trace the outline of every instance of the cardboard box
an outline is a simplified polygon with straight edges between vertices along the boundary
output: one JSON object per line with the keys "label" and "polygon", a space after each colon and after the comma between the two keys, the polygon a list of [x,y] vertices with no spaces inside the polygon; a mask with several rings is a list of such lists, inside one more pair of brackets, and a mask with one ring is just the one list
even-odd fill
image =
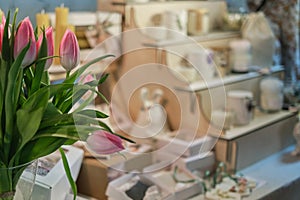
{"label": "cardboard box", "polygon": [[[78,192],[84,195],[90,196],[98,199],[103,200],[108,199],[105,193],[109,182],[119,177],[128,172],[135,170],[142,170],[144,164],[140,165],[142,159],[145,161],[145,166],[149,161],[148,154],[144,153],[133,153],[122,151],[123,156],[119,154],[115,154],[104,157],[95,157],[88,153],[90,152],[85,152],[85,157],[83,161],[82,165],[77,181]],[[143,148],[143,150],[148,150],[148,148]]]}
{"label": "cardboard box", "polygon": [[[118,200],[120,199],[125,200],[129,200],[133,199],[127,195],[127,191],[131,189],[128,184],[134,179],[138,178],[140,182],[149,187],[154,185],[158,188],[160,199],[169,200],[183,200],[198,194],[202,193],[202,187],[201,183],[197,182],[198,181],[187,183],[182,182],[178,183],[173,179],[174,168],[164,168],[164,169],[150,173],[141,173],[133,172],[122,176],[110,182],[107,189],[106,193],[108,197],[108,199],[113,200]],[[187,171],[183,169],[178,169],[177,174],[178,178],[184,180],[195,180],[195,177]]]}
{"label": "cardboard box", "polygon": [[[176,182],[174,178],[173,177],[175,173],[173,168],[170,170],[163,170],[156,172],[148,174],[144,174],[144,177],[152,182],[160,188],[165,192],[164,193],[170,194],[164,199],[173,200],[184,200],[196,195],[203,193],[203,188],[201,183],[197,181],[197,178],[188,171],[184,169],[180,168],[177,171],[176,176],[183,182]],[[195,180],[194,182],[190,182],[184,183],[184,181],[189,181],[191,180]]]}
{"label": "cardboard box", "polygon": [[105,193],[108,182],[108,175],[107,177],[108,171],[107,166],[104,165],[96,159],[86,158],[83,161],[79,176],[76,183],[77,183],[77,188],[79,193],[86,195],[91,196],[95,198],[103,200],[107,199]]}
{"label": "cardboard box", "polygon": [[[137,174],[133,172],[133,173],[126,174],[121,177],[110,182],[107,189],[106,193],[108,197],[109,200],[132,200],[126,193],[126,192],[124,189],[125,184],[127,184],[133,179],[139,179],[140,182],[148,186],[156,185],[141,174]],[[166,199],[166,198],[169,194],[164,191],[160,188],[158,188],[162,199]]]}
{"label": "cardboard box", "polygon": [[[54,152],[54,153],[40,159],[39,160],[38,169],[32,195],[32,200],[52,200],[65,199],[66,195],[70,192],[70,185],[67,178],[60,155],[58,151]],[[83,156],[83,150],[72,146],[62,146],[65,151],[73,178],[75,180],[77,179],[82,162]],[[30,176],[29,172],[24,171],[23,179],[25,180]],[[53,165],[50,167],[48,166]]]}

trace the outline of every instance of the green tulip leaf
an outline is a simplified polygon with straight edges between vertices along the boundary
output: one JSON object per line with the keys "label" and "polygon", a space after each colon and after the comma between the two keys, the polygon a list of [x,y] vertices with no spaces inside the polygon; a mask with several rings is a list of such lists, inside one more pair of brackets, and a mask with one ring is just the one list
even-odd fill
{"label": "green tulip leaf", "polygon": [[15,129],[14,124],[15,118],[14,113],[16,113],[17,106],[18,102],[20,88],[16,88],[17,81],[17,77],[22,75],[20,74],[19,74],[21,67],[22,60],[24,59],[25,55],[28,50],[30,46],[29,42],[27,45],[21,52],[15,61],[12,65],[9,71],[7,81],[7,87],[5,95],[5,123],[6,133],[4,136],[4,141],[3,145],[4,151],[4,155],[8,156],[11,148],[13,135],[12,133],[15,132],[14,127]]}
{"label": "green tulip leaf", "polygon": [[98,83],[99,84],[101,84],[105,82],[109,75],[110,74],[104,74],[100,79]]}
{"label": "green tulip leaf", "polygon": [[10,62],[11,62],[11,57],[10,55],[11,51],[9,43],[9,27],[10,15],[10,11],[8,11],[6,22],[4,28],[3,36],[2,47],[2,57],[5,61]]}
{"label": "green tulip leaf", "polygon": [[63,149],[61,148],[59,148],[59,150],[61,154],[62,159],[64,168],[69,182],[74,195],[73,200],[76,200],[77,192],[77,188],[76,183],[75,183],[71,173],[67,158]]}
{"label": "green tulip leaf", "polygon": [[102,112],[96,110],[84,109],[86,110],[77,111],[76,113],[85,115],[90,117],[103,118],[108,118],[109,116]]}
{"label": "green tulip leaf", "polygon": [[[44,68],[46,61],[47,60],[43,60],[43,61],[36,63],[34,72],[34,76],[32,84],[31,91],[33,93],[39,89],[41,84],[42,76],[43,76]],[[38,54],[38,58],[42,58],[47,56],[47,43],[46,38],[45,31],[43,31],[43,37],[42,41]]]}
{"label": "green tulip leaf", "polygon": [[64,83],[74,83],[77,78],[89,67],[94,64],[106,58],[110,57],[114,57],[114,55],[112,55],[108,54],[110,55],[105,55],[92,60],[93,61],[91,61],[86,64],[82,66],[73,73],[68,77],[64,80]]}
{"label": "green tulip leaf", "polygon": [[82,136],[84,140],[88,135],[89,134],[100,129],[101,128],[93,126],[85,125],[58,125],[54,127],[50,127],[46,129],[39,130],[32,139],[33,140],[35,140],[42,137],[51,137],[49,136],[60,138],[64,138],[75,139],[79,140],[81,138],[78,136]]}
{"label": "green tulip leaf", "polygon": [[19,155],[18,155],[20,164],[21,163],[25,163],[32,160],[48,155],[54,152],[55,151],[68,140],[63,138],[47,137],[42,137],[44,138],[39,138],[35,140],[29,141],[22,149],[22,151],[19,151]]}
{"label": "green tulip leaf", "polygon": [[42,120],[45,120],[53,118],[57,116],[58,115],[62,114],[59,109],[56,109],[58,108],[54,106],[52,102],[48,102],[48,104],[44,113],[44,116]]}
{"label": "green tulip leaf", "polygon": [[42,88],[29,97],[25,103],[23,104],[22,108],[17,111],[16,116],[16,122],[21,138],[21,146],[25,145],[35,134],[38,130],[41,121],[43,117],[45,111],[48,105],[49,93],[49,88]]}

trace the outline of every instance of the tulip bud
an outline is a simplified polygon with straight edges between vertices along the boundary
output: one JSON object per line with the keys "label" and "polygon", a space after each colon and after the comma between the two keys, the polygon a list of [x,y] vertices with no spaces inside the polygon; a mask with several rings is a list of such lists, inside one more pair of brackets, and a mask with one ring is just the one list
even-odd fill
{"label": "tulip bud", "polygon": [[0,10],[1,17],[0,30],[0,54],[2,51],[2,45],[3,41],[4,29],[6,21],[5,15],[3,11]]}
{"label": "tulip bud", "polygon": [[2,51],[2,45],[3,41],[4,29],[4,25],[2,24],[0,24],[0,54]]}
{"label": "tulip bud", "polygon": [[[88,75],[80,77],[79,82],[80,83],[84,84],[87,83],[91,82],[95,80],[94,76],[90,74],[88,74]],[[98,95],[94,92],[90,90],[86,91],[84,95],[82,97],[83,100],[88,100],[92,94],[94,94],[93,98],[96,98],[97,96]],[[97,90],[97,87],[95,87],[95,90]]]}
{"label": "tulip bud", "polygon": [[1,16],[2,14],[1,20],[1,24],[3,24],[3,27],[5,25],[6,21],[5,15],[3,11],[1,11]]}
{"label": "tulip bud", "polygon": [[[54,28],[50,27],[46,29],[45,33],[47,44],[47,56],[53,56],[54,54],[54,44],[53,33],[53,29]],[[45,64],[44,70],[48,70],[52,63],[53,59],[54,58],[48,58]],[[41,34],[37,42],[37,48],[39,52],[42,44],[43,38],[43,34]]]}
{"label": "tulip bud", "polygon": [[60,57],[60,61],[62,66],[68,71],[70,71],[78,65],[80,60],[80,54],[79,56],[80,51],[77,39],[74,33],[71,31],[67,29],[63,37],[61,42],[59,51]]}
{"label": "tulip bud", "polygon": [[91,135],[87,138],[87,144],[89,148],[93,151],[98,154],[104,154],[102,155],[111,154],[117,152],[118,152],[124,149],[124,147],[122,143],[122,141],[119,137],[108,132],[103,130],[98,130],[100,131],[96,131]]}
{"label": "tulip bud", "polygon": [[31,22],[29,19],[29,17],[26,17],[21,23],[19,27],[15,36],[14,51],[14,58],[16,59],[24,48],[27,46],[28,42],[30,42],[30,47],[27,52],[22,62],[22,66],[25,67],[32,63],[36,58],[36,43],[35,39],[34,32]]}

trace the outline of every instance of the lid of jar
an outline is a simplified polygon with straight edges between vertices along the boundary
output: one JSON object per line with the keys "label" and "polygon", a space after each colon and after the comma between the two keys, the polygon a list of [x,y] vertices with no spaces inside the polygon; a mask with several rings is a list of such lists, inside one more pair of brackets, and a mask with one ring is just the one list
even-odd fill
{"label": "lid of jar", "polygon": [[227,96],[231,98],[251,98],[252,100],[253,96],[253,93],[251,91],[241,90],[232,90],[228,92],[227,91]]}
{"label": "lid of jar", "polygon": [[260,88],[262,91],[277,92],[282,91],[283,87],[283,81],[282,81],[279,79],[275,77],[269,77],[262,79],[260,83]]}

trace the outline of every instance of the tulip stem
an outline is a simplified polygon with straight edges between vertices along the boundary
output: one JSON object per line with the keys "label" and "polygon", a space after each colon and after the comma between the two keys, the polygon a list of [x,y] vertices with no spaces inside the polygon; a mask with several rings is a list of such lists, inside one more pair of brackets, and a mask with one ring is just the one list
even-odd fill
{"label": "tulip stem", "polygon": [[70,71],[67,71],[66,73],[66,77],[67,79],[70,75]]}

